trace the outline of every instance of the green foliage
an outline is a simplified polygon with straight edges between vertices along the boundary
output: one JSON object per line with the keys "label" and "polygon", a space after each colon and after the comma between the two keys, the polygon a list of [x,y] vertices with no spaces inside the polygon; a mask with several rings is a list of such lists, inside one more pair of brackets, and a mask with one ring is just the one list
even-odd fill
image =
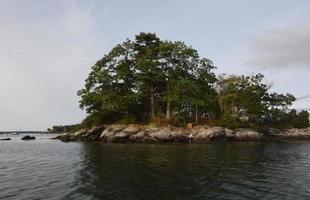
{"label": "green foliage", "polygon": [[62,125],[55,126],[51,127],[53,128],[49,128],[46,130],[50,133],[71,133],[79,130],[80,128],[81,130],[81,126],[80,124],[77,124],[73,125],[69,125],[61,126]]}
{"label": "green foliage", "polygon": [[186,125],[186,121],[185,117],[181,114],[178,114],[180,113],[174,115],[170,118],[169,123],[170,124],[177,127],[185,127]]}
{"label": "green foliage", "polygon": [[142,33],[135,36],[133,41],[128,39],[124,42],[115,46],[112,50],[101,59],[95,63],[82,89],[77,92],[80,97],[80,107],[86,110],[88,115],[81,125],[85,127],[110,123],[145,123],[162,121],[163,118],[170,123],[179,126],[184,126],[187,122],[206,123],[205,119],[199,118],[203,114],[208,114],[210,123],[233,128],[245,127],[258,128],[265,126],[284,128],[291,127],[306,127],[309,122],[309,113],[305,112],[298,113],[290,112],[289,107],[295,99],[294,95],[273,93],[269,92],[270,86],[264,82],[264,77],[261,73],[250,76],[241,75],[223,76],[216,77],[212,72],[215,68],[211,60],[200,57],[196,50],[180,41],[163,41],[153,33]]}
{"label": "green foliage", "polygon": [[293,109],[287,115],[288,120],[294,128],[306,128],[310,126],[309,121],[309,112],[305,110],[300,111],[302,112],[297,113],[297,111]]}
{"label": "green foliage", "polygon": [[212,62],[207,59],[199,57],[197,51],[181,42],[161,41],[154,33],[141,33],[136,36],[134,41],[128,40],[114,48],[94,65],[85,83],[85,87],[77,92],[81,98],[80,103],[80,107],[86,110],[88,116],[85,120],[85,124],[98,123],[111,123],[116,121],[135,122],[145,122],[154,121],[166,115],[167,121],[174,115],[184,115],[188,118],[192,116],[194,112],[198,115],[198,110],[210,104],[212,95],[215,95],[215,91],[212,86],[216,79],[215,75],[211,71],[214,67]]}
{"label": "green foliage", "polygon": [[295,99],[294,95],[288,94],[284,95],[275,93],[269,93],[270,86],[263,82],[264,78],[263,74],[257,74],[252,76],[229,76],[227,77],[221,76],[217,84],[217,90],[219,95],[218,99],[222,117],[221,117],[224,124],[226,123],[227,119],[235,126],[257,128],[267,125],[272,127],[283,128],[289,126],[285,119],[285,115]]}

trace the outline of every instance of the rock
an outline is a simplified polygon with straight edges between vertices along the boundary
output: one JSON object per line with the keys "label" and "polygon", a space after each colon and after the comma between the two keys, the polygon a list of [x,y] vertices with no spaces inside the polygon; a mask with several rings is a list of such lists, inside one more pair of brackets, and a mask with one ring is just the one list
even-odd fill
{"label": "rock", "polygon": [[190,130],[190,135],[193,137],[198,134],[205,131],[211,127],[208,126],[197,126],[191,129]]}
{"label": "rock", "polygon": [[106,138],[115,134],[112,130],[111,128],[107,127],[101,134],[99,138],[99,140],[105,140]]}
{"label": "rock", "polygon": [[272,136],[274,137],[271,139],[286,140],[298,140],[305,139],[309,140],[310,138],[310,128],[299,129],[293,128],[295,129],[291,129],[284,131],[283,131],[277,134],[273,134]]}
{"label": "rock", "polygon": [[254,130],[248,129],[236,129],[234,132],[234,140],[241,141],[255,141],[264,139],[264,134],[258,132]]}
{"label": "rock", "polygon": [[121,131],[124,132],[132,134],[130,135],[138,133],[141,129],[140,127],[134,126],[130,126],[126,128]]}
{"label": "rock", "polygon": [[139,131],[139,132],[130,136],[129,139],[131,142],[141,142],[149,135],[144,131]]}
{"label": "rock", "polygon": [[191,143],[191,138],[189,136],[182,133],[177,133],[175,137],[174,138],[174,142],[179,143]]}
{"label": "rock", "polygon": [[102,140],[103,142],[114,143],[120,142],[121,143],[128,142],[128,138],[138,132],[141,129],[138,127],[127,127],[123,125],[112,125],[114,126],[107,127],[101,134],[99,138],[99,140]]}
{"label": "rock", "polygon": [[35,140],[35,138],[36,137],[27,135],[23,137],[22,136],[21,140]]}
{"label": "rock", "polygon": [[112,126],[111,124],[108,128],[112,131],[115,132],[118,132],[126,128],[126,125],[122,124],[114,124]]}
{"label": "rock", "polygon": [[225,130],[223,127],[210,127],[212,128],[204,129],[200,129],[201,132],[199,132],[195,135],[192,137],[194,137],[193,140],[194,143],[206,143],[210,142],[214,140],[221,140],[225,139],[226,135]]}
{"label": "rock", "polygon": [[155,133],[159,131],[159,128],[157,127],[146,127],[144,130],[148,133]]}
{"label": "rock", "polygon": [[54,138],[51,139],[57,139],[62,141],[63,142],[67,142],[76,141],[76,137],[72,134],[73,135],[66,133],[62,134],[61,134],[57,136]]}
{"label": "rock", "polygon": [[161,128],[161,130],[160,128],[158,132],[155,132],[149,134],[157,140],[161,142],[171,142],[173,141],[175,136],[177,135],[168,128]]}
{"label": "rock", "polygon": [[[208,143],[216,141],[253,141],[291,139],[310,139],[310,128],[302,129],[292,129],[284,131],[270,128],[260,129],[257,131],[249,129],[240,129],[232,130],[221,127],[198,126],[191,129],[177,128],[168,126],[168,127],[145,126],[137,125],[127,125],[117,124],[115,125],[111,125],[105,128],[103,127],[95,127],[89,130],[84,129],[74,133],[75,134],[65,134],[59,135],[53,139],[58,139],[64,142],[77,141],[89,142],[102,140],[101,141],[109,143],[183,143],[190,143],[191,141],[194,143]],[[25,136],[25,140],[34,138],[29,136]]]}
{"label": "rock", "polygon": [[[123,130],[130,127],[126,127],[126,125],[118,124],[114,124],[116,125],[111,125],[109,126],[100,134],[99,139],[100,140],[104,142],[124,142],[124,138],[128,137],[133,134],[135,133],[133,132],[122,132],[122,130]],[[132,131],[132,129],[127,129],[130,131]]]}
{"label": "rock", "polygon": [[150,136],[154,138],[159,142],[166,143],[170,142],[171,143],[190,143],[191,140],[190,139],[186,134],[183,134],[181,130],[173,130],[170,128],[168,128],[164,127],[166,128],[161,128],[156,132],[154,132],[150,133]]}
{"label": "rock", "polygon": [[158,141],[148,133],[147,132],[142,130],[137,133],[133,135],[132,135],[128,138],[130,142],[139,143],[157,143]]}
{"label": "rock", "polygon": [[112,136],[114,137],[121,138],[126,138],[130,136],[130,135],[134,135],[133,134],[126,132],[122,132],[124,131],[116,133]]}
{"label": "rock", "polygon": [[1,138],[0,140],[3,141],[7,141],[12,139],[10,138]]}
{"label": "rock", "polygon": [[84,129],[82,129],[72,134],[76,137],[82,136],[81,135],[86,133],[87,131]]}
{"label": "rock", "polygon": [[227,141],[231,141],[234,140],[235,135],[233,130],[232,130],[225,128],[225,136]]}
{"label": "rock", "polygon": [[77,138],[81,141],[90,142],[94,141],[98,141],[100,140],[100,136],[102,132],[104,129],[104,127],[93,127],[93,128],[80,135],[80,138]]}
{"label": "rock", "polygon": [[230,135],[234,134],[234,131],[226,128],[224,128],[226,135]]}

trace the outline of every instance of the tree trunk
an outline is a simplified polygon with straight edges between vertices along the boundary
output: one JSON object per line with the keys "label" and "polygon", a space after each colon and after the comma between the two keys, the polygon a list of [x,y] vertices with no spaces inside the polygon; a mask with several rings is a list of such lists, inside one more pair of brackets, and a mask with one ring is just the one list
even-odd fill
{"label": "tree trunk", "polygon": [[167,103],[166,107],[167,105],[166,110],[166,117],[165,117],[168,121],[171,117],[171,102],[169,101],[167,101]]}
{"label": "tree trunk", "polygon": [[198,122],[198,108],[196,103],[195,108],[195,117],[197,124]]}
{"label": "tree trunk", "polygon": [[150,112],[151,116],[149,117],[151,117],[151,121],[154,122],[155,120],[155,100],[154,93],[154,89],[155,88],[151,87],[150,92],[150,108],[151,114]]}

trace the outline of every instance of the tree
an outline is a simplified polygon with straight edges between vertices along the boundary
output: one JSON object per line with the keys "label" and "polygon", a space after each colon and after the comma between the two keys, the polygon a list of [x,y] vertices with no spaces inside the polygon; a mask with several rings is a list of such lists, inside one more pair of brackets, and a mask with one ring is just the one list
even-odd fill
{"label": "tree", "polygon": [[133,63],[134,53],[132,44],[128,39],[127,41],[113,48],[111,52],[98,61],[96,63],[92,68],[92,70],[87,79],[84,88],[78,91],[78,95],[81,96],[80,105],[81,108],[86,110],[89,115],[96,116],[100,115],[104,118],[110,118],[111,121],[120,119],[124,116],[129,117],[131,108],[136,102],[136,94],[134,91],[134,67]]}
{"label": "tree", "polygon": [[208,113],[219,121],[231,127],[251,127],[256,128],[267,125],[274,127],[306,127],[309,122],[309,113],[305,111],[298,114],[288,110],[295,98],[292,94],[269,93],[270,86],[264,82],[264,77],[261,73],[250,76],[242,75],[221,76],[217,78],[213,72],[215,68],[211,60],[200,57],[196,50],[180,41],[162,41],[153,33],[142,33],[135,36],[133,41],[128,39],[124,42],[115,46],[108,54],[94,64],[83,88],[77,92],[80,97],[80,107],[86,110],[87,116],[83,121],[84,126],[90,126],[104,123],[121,122],[155,122],[159,119],[164,118],[168,121],[178,124],[195,120],[198,124],[201,113]]}
{"label": "tree", "polygon": [[200,58],[197,51],[181,42],[162,41],[153,33],[141,33],[136,35],[134,41],[129,40],[116,46],[93,66],[85,85],[86,86],[77,93],[81,98],[80,103],[80,107],[86,110],[89,116],[85,121],[85,123],[94,119],[100,123],[100,119],[115,121],[126,118],[137,119],[147,118],[151,121],[154,121],[164,113],[167,121],[175,114],[185,113],[188,118],[195,109],[197,119],[199,107],[207,105],[209,96],[212,86],[216,79],[215,75],[211,71],[214,67],[212,61],[204,58]]}
{"label": "tree", "polygon": [[136,53],[135,61],[136,67],[136,71],[137,81],[136,86],[140,92],[147,93],[149,94],[150,101],[149,106],[150,104],[150,115],[151,121],[155,121],[156,116],[155,111],[155,95],[158,91],[159,88],[157,87],[160,83],[162,79],[161,72],[159,64],[159,53],[160,39],[153,33],[146,33],[142,32],[136,36],[134,43],[134,49]]}
{"label": "tree", "polygon": [[284,95],[275,93],[269,93],[270,86],[263,82],[264,76],[261,74],[256,74],[252,76],[247,76],[243,75],[239,76],[220,77],[217,87],[219,98],[218,97],[223,119],[228,118],[235,121],[234,123],[239,123],[240,126],[245,126],[256,127],[265,124],[272,126],[276,124],[284,124],[280,121],[283,120],[283,113],[287,112],[289,107],[295,99],[294,95],[288,94]]}
{"label": "tree", "polygon": [[290,113],[291,121],[294,128],[305,128],[309,127],[309,112],[305,110],[303,110],[298,113],[297,114],[296,110],[292,110]]}
{"label": "tree", "polygon": [[166,113],[165,117],[168,121],[172,115],[172,107],[176,113],[184,113],[188,116],[194,109],[196,120],[198,117],[198,106],[206,105],[207,98],[212,86],[216,79],[214,74],[210,71],[215,68],[210,60],[204,58],[200,58],[196,50],[187,46],[182,42],[172,42],[166,41],[161,43],[160,54],[160,62],[162,67],[164,79],[165,80],[164,85],[163,98],[166,102]]}

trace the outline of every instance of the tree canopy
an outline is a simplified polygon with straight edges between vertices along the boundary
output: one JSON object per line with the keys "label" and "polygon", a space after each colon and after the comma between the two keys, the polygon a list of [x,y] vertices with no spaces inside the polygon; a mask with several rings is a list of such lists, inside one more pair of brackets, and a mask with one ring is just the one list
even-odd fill
{"label": "tree canopy", "polygon": [[[269,93],[270,86],[264,82],[264,77],[261,73],[250,76],[242,75],[221,76],[217,77],[214,72],[215,67],[210,59],[201,57],[196,50],[182,42],[161,40],[153,33],[139,33],[133,40],[129,40],[117,45],[93,65],[83,88],[77,92],[80,97],[80,107],[86,110],[88,115],[83,123],[91,125],[116,122],[133,123],[143,123],[164,121],[170,123],[181,125],[187,122],[205,123],[207,118],[209,123],[222,124],[233,127],[257,127],[265,125],[283,127],[295,126],[304,127],[309,125],[308,112],[295,113],[289,109],[296,97],[290,94]],[[292,123],[296,116],[301,118],[300,123]],[[203,121],[200,117],[205,116]]]}

